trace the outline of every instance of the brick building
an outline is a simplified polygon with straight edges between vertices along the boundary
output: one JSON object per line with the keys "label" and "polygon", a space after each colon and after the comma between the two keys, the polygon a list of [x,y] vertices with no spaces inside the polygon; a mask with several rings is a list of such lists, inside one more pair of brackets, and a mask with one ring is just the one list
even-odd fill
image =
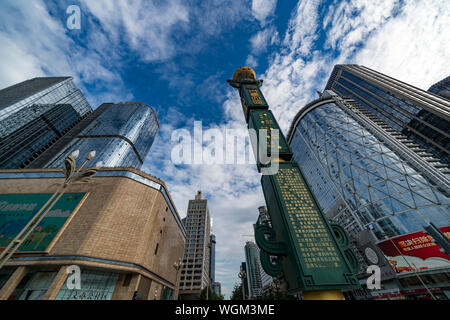
{"label": "brick building", "polygon": [[[129,168],[105,168],[98,171],[90,182],[70,185],[61,199],[73,204],[65,209],[57,208],[59,201],[42,222],[42,227],[37,228],[19,250],[0,271],[0,299],[42,299],[46,300],[87,299],[101,300],[160,299],[176,299],[177,271],[172,265],[183,256],[186,233],[164,182],[137,170]],[[4,222],[13,219],[20,228],[14,209],[36,208],[34,214],[40,207],[40,199],[48,199],[64,181],[63,173],[56,169],[21,169],[17,170],[0,170],[0,217],[1,221],[0,237],[5,238],[10,227]],[[66,280],[74,265],[81,269],[81,289],[70,289]],[[0,247],[6,247],[2,242],[0,238]]]}

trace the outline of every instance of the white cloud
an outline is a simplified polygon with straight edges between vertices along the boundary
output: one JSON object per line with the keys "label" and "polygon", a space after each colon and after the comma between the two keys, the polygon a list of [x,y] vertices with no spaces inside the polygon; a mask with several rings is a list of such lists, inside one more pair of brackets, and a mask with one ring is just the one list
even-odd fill
{"label": "white cloud", "polygon": [[261,24],[263,27],[266,23],[266,19],[273,15],[275,11],[277,2],[277,0],[253,0],[252,3],[251,9],[254,16]]}
{"label": "white cloud", "polygon": [[375,31],[367,40],[363,48],[356,53],[354,60],[356,62],[400,80],[426,90],[434,83],[448,76],[450,72],[450,47],[448,43],[450,38],[450,1],[408,1],[402,9],[399,15]]}
{"label": "white cloud", "polygon": [[279,43],[279,36],[274,26],[271,26],[258,32],[250,39],[251,47],[252,52],[255,54],[259,54],[264,52],[267,51],[267,47],[270,45],[274,45]]}
{"label": "white cloud", "polygon": [[89,84],[97,86],[101,92],[107,88],[111,89],[108,101],[122,100],[126,97],[132,97],[131,93],[127,90],[117,70],[111,67],[108,62],[96,50],[90,50],[76,43],[70,36],[70,31],[66,29],[64,19],[57,19],[49,14],[46,5],[40,0],[31,2],[22,0],[2,3],[2,10],[0,10],[0,41],[2,48],[0,55],[0,87],[6,87],[33,77],[42,76],[73,76],[78,86],[87,97],[94,108],[101,102],[100,96],[89,95],[83,84]]}
{"label": "white cloud", "polygon": [[314,0],[310,1],[299,1],[299,2],[290,20],[283,44],[290,49],[291,54],[296,52],[303,55],[308,55],[309,52],[313,43],[318,37],[316,31],[320,22],[319,19],[318,7],[321,2],[318,0]]}
{"label": "white cloud", "polygon": [[173,0],[162,3],[158,5],[152,2],[140,0],[125,1],[115,0],[99,0],[93,1],[83,0],[83,7],[87,8],[99,21],[103,29],[114,46],[119,47],[121,43],[125,43],[140,56],[143,61],[162,61],[170,58],[176,53],[176,43],[172,36],[175,27],[179,27],[179,24],[187,24],[189,21],[189,15],[187,7],[180,1]]}
{"label": "white cloud", "polygon": [[[283,46],[270,62],[266,72],[258,76],[266,80],[262,89],[285,134],[295,114],[307,103],[316,98],[316,90],[322,91],[334,65],[340,63],[354,63],[361,64],[426,90],[433,83],[447,76],[449,72],[448,63],[450,56],[450,48],[447,44],[450,24],[450,3],[445,1],[412,1],[401,3],[394,1],[364,1],[357,0],[342,2],[329,7],[322,20],[319,14],[320,1],[300,1],[289,22],[288,29],[283,40]],[[326,36],[325,45],[334,50],[330,52],[321,50],[321,44],[317,42],[322,31]]]}
{"label": "white cloud", "polygon": [[247,67],[248,66],[249,66],[254,69],[255,68],[258,66],[258,62],[256,58],[252,55],[248,55],[248,56],[245,63]]}

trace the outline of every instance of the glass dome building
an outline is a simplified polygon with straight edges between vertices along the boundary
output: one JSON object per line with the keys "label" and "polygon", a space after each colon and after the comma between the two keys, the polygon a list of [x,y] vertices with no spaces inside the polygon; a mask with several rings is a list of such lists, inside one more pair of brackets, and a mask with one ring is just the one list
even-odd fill
{"label": "glass dome building", "polygon": [[[390,241],[405,235],[423,232],[425,227],[431,224],[447,230],[450,225],[450,182],[449,175],[431,165],[422,156],[422,149],[406,137],[372,115],[350,98],[344,98],[327,89],[321,97],[305,106],[294,118],[288,134],[288,140],[293,153],[321,207],[328,218],[344,227],[350,235],[354,245],[358,246],[358,239],[364,233],[370,233],[376,248],[381,243]],[[364,248],[358,247],[359,260],[364,260]],[[365,267],[373,263],[362,263],[361,273],[365,273]],[[446,260],[447,270],[447,275],[450,268],[450,261]]]}
{"label": "glass dome building", "polygon": [[[379,127],[357,109],[357,105],[349,100],[345,101],[336,95],[329,95],[311,103],[297,115],[289,134],[289,141],[296,159],[304,172],[313,190],[324,210],[329,212],[343,200],[342,209],[346,207],[354,217],[355,228],[370,229],[378,241],[407,233],[423,230],[423,226],[431,222],[438,226],[450,226],[450,208],[449,177],[431,167],[427,168],[429,172],[424,172],[426,163],[414,152],[407,154],[397,137]],[[441,179],[431,179],[433,173]]]}

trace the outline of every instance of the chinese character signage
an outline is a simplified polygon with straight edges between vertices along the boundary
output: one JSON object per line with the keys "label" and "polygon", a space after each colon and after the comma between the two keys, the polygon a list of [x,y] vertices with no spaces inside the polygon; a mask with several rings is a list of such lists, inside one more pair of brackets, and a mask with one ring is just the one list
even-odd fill
{"label": "chinese character signage", "polygon": [[[450,267],[450,256],[441,251],[441,247],[439,244],[432,241],[432,237],[423,232],[416,232],[390,239],[378,243],[379,248],[382,250],[395,272],[399,273],[410,272],[429,269]],[[450,239],[450,226],[439,228],[444,235]]]}
{"label": "chinese character signage", "polygon": [[295,270],[293,274],[297,275],[297,279],[290,279],[291,286],[298,281],[297,288],[305,290],[314,290],[358,287],[358,281],[353,273],[342,249],[331,235],[332,231],[330,226],[325,219],[312,195],[310,190],[302,176],[299,167],[291,162],[281,163],[278,174],[262,177],[263,190],[272,220],[277,220],[278,216],[281,221],[274,221],[274,226],[282,224],[286,226],[284,230],[275,230],[276,234],[284,233],[283,241],[290,243],[287,247],[292,250],[287,256],[292,259],[291,266]]}
{"label": "chinese character signage", "polygon": [[[7,246],[30,220],[41,208],[53,194],[0,194],[0,250],[4,250]],[[20,252],[40,252],[45,251],[52,241],[63,227],[65,223],[77,207],[84,197],[86,193],[67,193],[62,196],[36,228],[17,250]]]}
{"label": "chinese character signage", "polygon": [[290,149],[275,119],[275,118],[270,110],[253,110],[250,112],[249,123],[249,129],[253,129],[256,130],[257,138],[260,138],[260,130],[266,130],[267,134],[266,141],[267,151],[267,155],[271,157],[271,148],[274,141],[278,144],[278,152],[279,156],[286,160],[290,160],[292,158],[292,154]]}

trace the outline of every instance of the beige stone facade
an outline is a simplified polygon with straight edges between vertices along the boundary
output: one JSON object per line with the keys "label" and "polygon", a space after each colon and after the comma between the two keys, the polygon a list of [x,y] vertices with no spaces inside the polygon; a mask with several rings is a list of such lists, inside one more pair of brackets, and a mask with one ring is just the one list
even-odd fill
{"label": "beige stone facade", "polygon": [[[185,242],[185,232],[172,201],[163,182],[140,171],[128,168],[101,169],[90,182],[70,185],[65,193],[87,193],[82,201],[44,253],[16,253],[4,268],[10,275],[3,279],[4,284],[0,290],[0,299],[9,299],[21,280],[31,270],[53,272],[43,299],[55,299],[67,278],[66,266],[75,265],[81,267],[81,272],[106,272],[114,281],[111,299],[131,299],[136,295],[142,299],[166,299],[168,291],[175,293],[179,275],[173,265],[183,254]],[[24,170],[0,170],[0,194],[54,193],[64,180],[63,176],[57,179],[58,173],[53,169]],[[97,293],[89,293],[93,297]]]}

